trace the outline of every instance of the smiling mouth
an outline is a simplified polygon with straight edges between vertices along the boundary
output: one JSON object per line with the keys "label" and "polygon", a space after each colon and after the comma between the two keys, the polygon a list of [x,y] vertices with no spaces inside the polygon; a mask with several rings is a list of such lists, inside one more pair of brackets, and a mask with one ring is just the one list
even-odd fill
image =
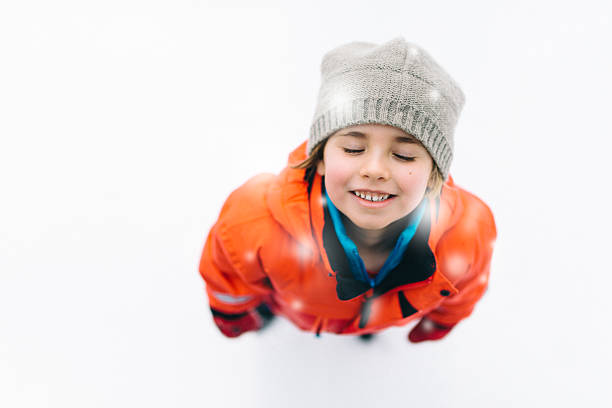
{"label": "smiling mouth", "polygon": [[392,194],[382,193],[375,193],[356,191],[351,191],[351,193],[365,200],[373,202],[380,202],[385,201],[391,198],[395,197],[396,196]]}

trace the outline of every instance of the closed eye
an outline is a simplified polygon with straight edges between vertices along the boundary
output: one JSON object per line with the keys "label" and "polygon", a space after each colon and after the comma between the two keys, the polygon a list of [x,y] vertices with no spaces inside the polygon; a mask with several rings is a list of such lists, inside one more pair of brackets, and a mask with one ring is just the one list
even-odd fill
{"label": "closed eye", "polygon": [[414,161],[415,159],[415,157],[411,157],[403,156],[396,154],[394,155],[400,159],[400,160],[407,161]]}
{"label": "closed eye", "polygon": [[[349,154],[355,155],[364,151],[364,149],[353,149],[343,148],[344,151]],[[403,161],[414,161],[415,159],[415,157],[402,156],[402,155],[395,154],[395,156],[399,159]]]}
{"label": "closed eye", "polygon": [[343,150],[347,153],[352,154],[356,154],[364,151],[362,150],[364,149],[352,149],[344,148]]}

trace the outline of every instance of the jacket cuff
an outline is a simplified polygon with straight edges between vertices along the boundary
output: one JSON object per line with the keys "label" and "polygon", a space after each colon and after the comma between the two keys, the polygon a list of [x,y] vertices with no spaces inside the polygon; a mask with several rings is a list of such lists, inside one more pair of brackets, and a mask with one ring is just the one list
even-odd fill
{"label": "jacket cuff", "polygon": [[211,312],[214,317],[216,317],[224,319],[229,321],[236,320],[237,320],[246,316],[250,313],[249,312],[233,313],[225,313],[218,310],[212,307],[210,307]]}
{"label": "jacket cuff", "polygon": [[463,318],[459,319],[459,321],[456,317],[450,316],[446,316],[434,312],[424,316],[426,318],[436,324],[443,327],[448,328],[452,328],[460,322]]}

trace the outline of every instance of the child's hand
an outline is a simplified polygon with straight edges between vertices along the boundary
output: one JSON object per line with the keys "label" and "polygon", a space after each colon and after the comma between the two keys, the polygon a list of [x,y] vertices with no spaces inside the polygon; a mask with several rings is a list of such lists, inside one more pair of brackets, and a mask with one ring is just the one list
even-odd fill
{"label": "child's hand", "polygon": [[409,341],[416,343],[428,340],[437,340],[442,338],[448,334],[455,325],[448,326],[442,325],[431,320],[425,317],[423,317],[419,323],[411,330],[408,336]]}
{"label": "child's hand", "polygon": [[221,313],[211,308],[213,314],[213,318],[215,323],[221,332],[226,336],[231,338],[240,336],[242,334],[249,331],[256,331],[263,327],[264,321],[260,314],[255,310],[248,311],[244,313],[234,315]]}

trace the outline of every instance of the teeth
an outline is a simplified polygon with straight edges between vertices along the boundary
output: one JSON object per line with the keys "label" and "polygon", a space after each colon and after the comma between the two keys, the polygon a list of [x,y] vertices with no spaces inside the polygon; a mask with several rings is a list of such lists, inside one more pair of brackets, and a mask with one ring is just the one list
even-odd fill
{"label": "teeth", "polygon": [[367,193],[356,191],[355,190],[354,194],[364,199],[375,202],[379,201],[383,201],[387,199],[390,195],[388,194],[379,194],[367,192]]}

